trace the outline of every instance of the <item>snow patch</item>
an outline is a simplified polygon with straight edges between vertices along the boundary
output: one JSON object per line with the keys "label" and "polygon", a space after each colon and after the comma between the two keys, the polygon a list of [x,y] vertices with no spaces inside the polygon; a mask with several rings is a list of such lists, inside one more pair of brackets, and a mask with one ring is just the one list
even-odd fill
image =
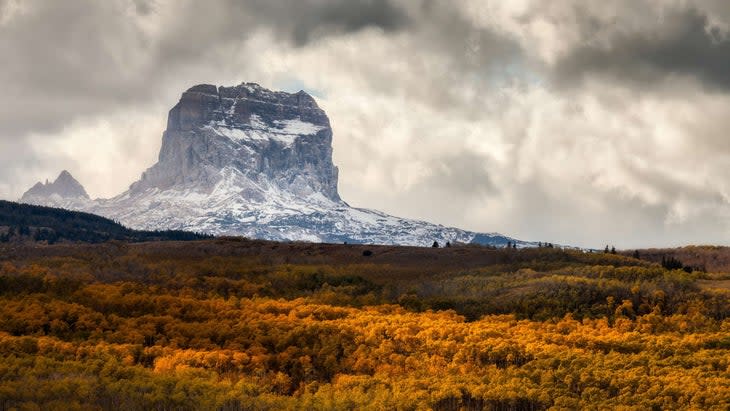
{"label": "snow patch", "polygon": [[253,114],[250,117],[249,121],[249,125],[253,128],[258,129],[264,129],[264,130],[268,129],[268,127],[264,121],[263,121],[259,115]]}
{"label": "snow patch", "polygon": [[305,135],[313,135],[325,128],[308,122],[305,122],[300,119],[291,119],[289,120],[277,120],[273,122],[280,127],[279,132],[286,134]]}
{"label": "snow patch", "polygon": [[212,122],[204,126],[203,129],[211,131],[220,136],[226,137],[235,142],[254,141],[276,141],[282,144],[286,147],[291,147],[297,137],[307,135],[313,135],[324,129],[325,127],[302,121],[300,119],[278,120],[274,121],[276,127],[271,127],[266,124],[260,116],[254,114],[250,117],[248,125],[243,127],[235,127],[226,125],[219,122]]}

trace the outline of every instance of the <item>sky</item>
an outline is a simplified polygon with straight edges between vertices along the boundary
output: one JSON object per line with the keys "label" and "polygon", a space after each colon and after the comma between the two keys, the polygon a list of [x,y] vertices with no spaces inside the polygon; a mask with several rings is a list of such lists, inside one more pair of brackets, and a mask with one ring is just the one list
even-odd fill
{"label": "sky", "polygon": [[296,0],[195,1],[191,0],[0,0],[0,81],[4,101],[0,108],[0,198],[16,200],[36,181],[55,178],[63,168],[71,172],[94,198],[118,195],[156,161],[168,112],[183,91],[195,84],[233,85],[251,81],[272,89],[310,92],[329,116],[333,130],[334,163],[340,168],[339,193],[350,205],[477,231],[502,233],[521,239],[599,248],[607,244],[622,248],[730,243],[730,2],[723,0],[509,0]]}

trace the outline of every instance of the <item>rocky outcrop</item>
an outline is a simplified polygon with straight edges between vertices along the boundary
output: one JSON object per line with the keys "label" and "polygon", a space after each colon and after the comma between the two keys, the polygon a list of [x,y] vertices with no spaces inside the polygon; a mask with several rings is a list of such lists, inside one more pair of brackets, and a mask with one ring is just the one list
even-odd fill
{"label": "rocky outcrop", "polygon": [[332,133],[328,119],[312,97],[302,91],[294,94],[269,91],[252,82],[233,87],[218,87],[211,85],[197,85],[184,92],[180,100],[169,112],[167,129],[163,134],[163,140],[158,163],[144,173],[141,180],[130,188],[133,194],[152,188],[165,189],[182,184],[194,186],[203,192],[221,182],[221,170],[228,168],[240,172],[254,183],[245,188],[244,200],[257,202],[265,197],[267,189],[272,187],[305,196],[319,192],[330,200],[340,201],[337,191],[337,169],[332,162]]}

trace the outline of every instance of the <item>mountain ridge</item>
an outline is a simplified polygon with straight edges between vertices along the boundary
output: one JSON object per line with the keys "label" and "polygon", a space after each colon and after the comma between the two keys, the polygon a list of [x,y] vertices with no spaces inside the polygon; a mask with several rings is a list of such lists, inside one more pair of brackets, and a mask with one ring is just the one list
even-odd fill
{"label": "mountain ridge", "polygon": [[341,199],[337,190],[338,169],[332,162],[332,131],[328,116],[306,92],[289,93],[269,90],[253,82],[231,87],[199,84],[183,92],[179,101],[170,111],[157,163],[150,167],[124,192],[112,198],[91,200],[86,196],[50,196],[28,195],[32,189],[20,199],[24,202],[81,210],[112,218],[133,228],[147,230],[172,229],[285,241],[341,242],[413,245],[453,242],[487,244],[501,246],[512,243],[523,247],[537,245],[494,233],[479,233],[390,215],[374,210],[352,207]]}

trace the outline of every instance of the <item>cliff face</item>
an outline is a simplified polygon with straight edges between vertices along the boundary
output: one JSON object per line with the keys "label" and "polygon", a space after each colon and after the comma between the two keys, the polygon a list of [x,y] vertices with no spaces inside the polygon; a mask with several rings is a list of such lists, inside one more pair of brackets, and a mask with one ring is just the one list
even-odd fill
{"label": "cliff face", "polygon": [[327,116],[317,105],[313,98],[304,92],[294,93],[272,92],[250,82],[233,87],[216,87],[212,85],[197,85],[184,92],[180,100],[169,112],[167,129],[163,134],[163,140],[158,163],[144,173],[141,180],[130,188],[134,194],[150,188],[166,189],[182,185],[188,186],[202,192],[209,192],[221,181],[223,169],[239,173],[251,181],[243,191],[243,201],[259,202],[265,198],[267,189],[273,188],[305,196],[318,193],[333,201],[340,201],[337,189],[337,169],[332,162],[332,133]]}

